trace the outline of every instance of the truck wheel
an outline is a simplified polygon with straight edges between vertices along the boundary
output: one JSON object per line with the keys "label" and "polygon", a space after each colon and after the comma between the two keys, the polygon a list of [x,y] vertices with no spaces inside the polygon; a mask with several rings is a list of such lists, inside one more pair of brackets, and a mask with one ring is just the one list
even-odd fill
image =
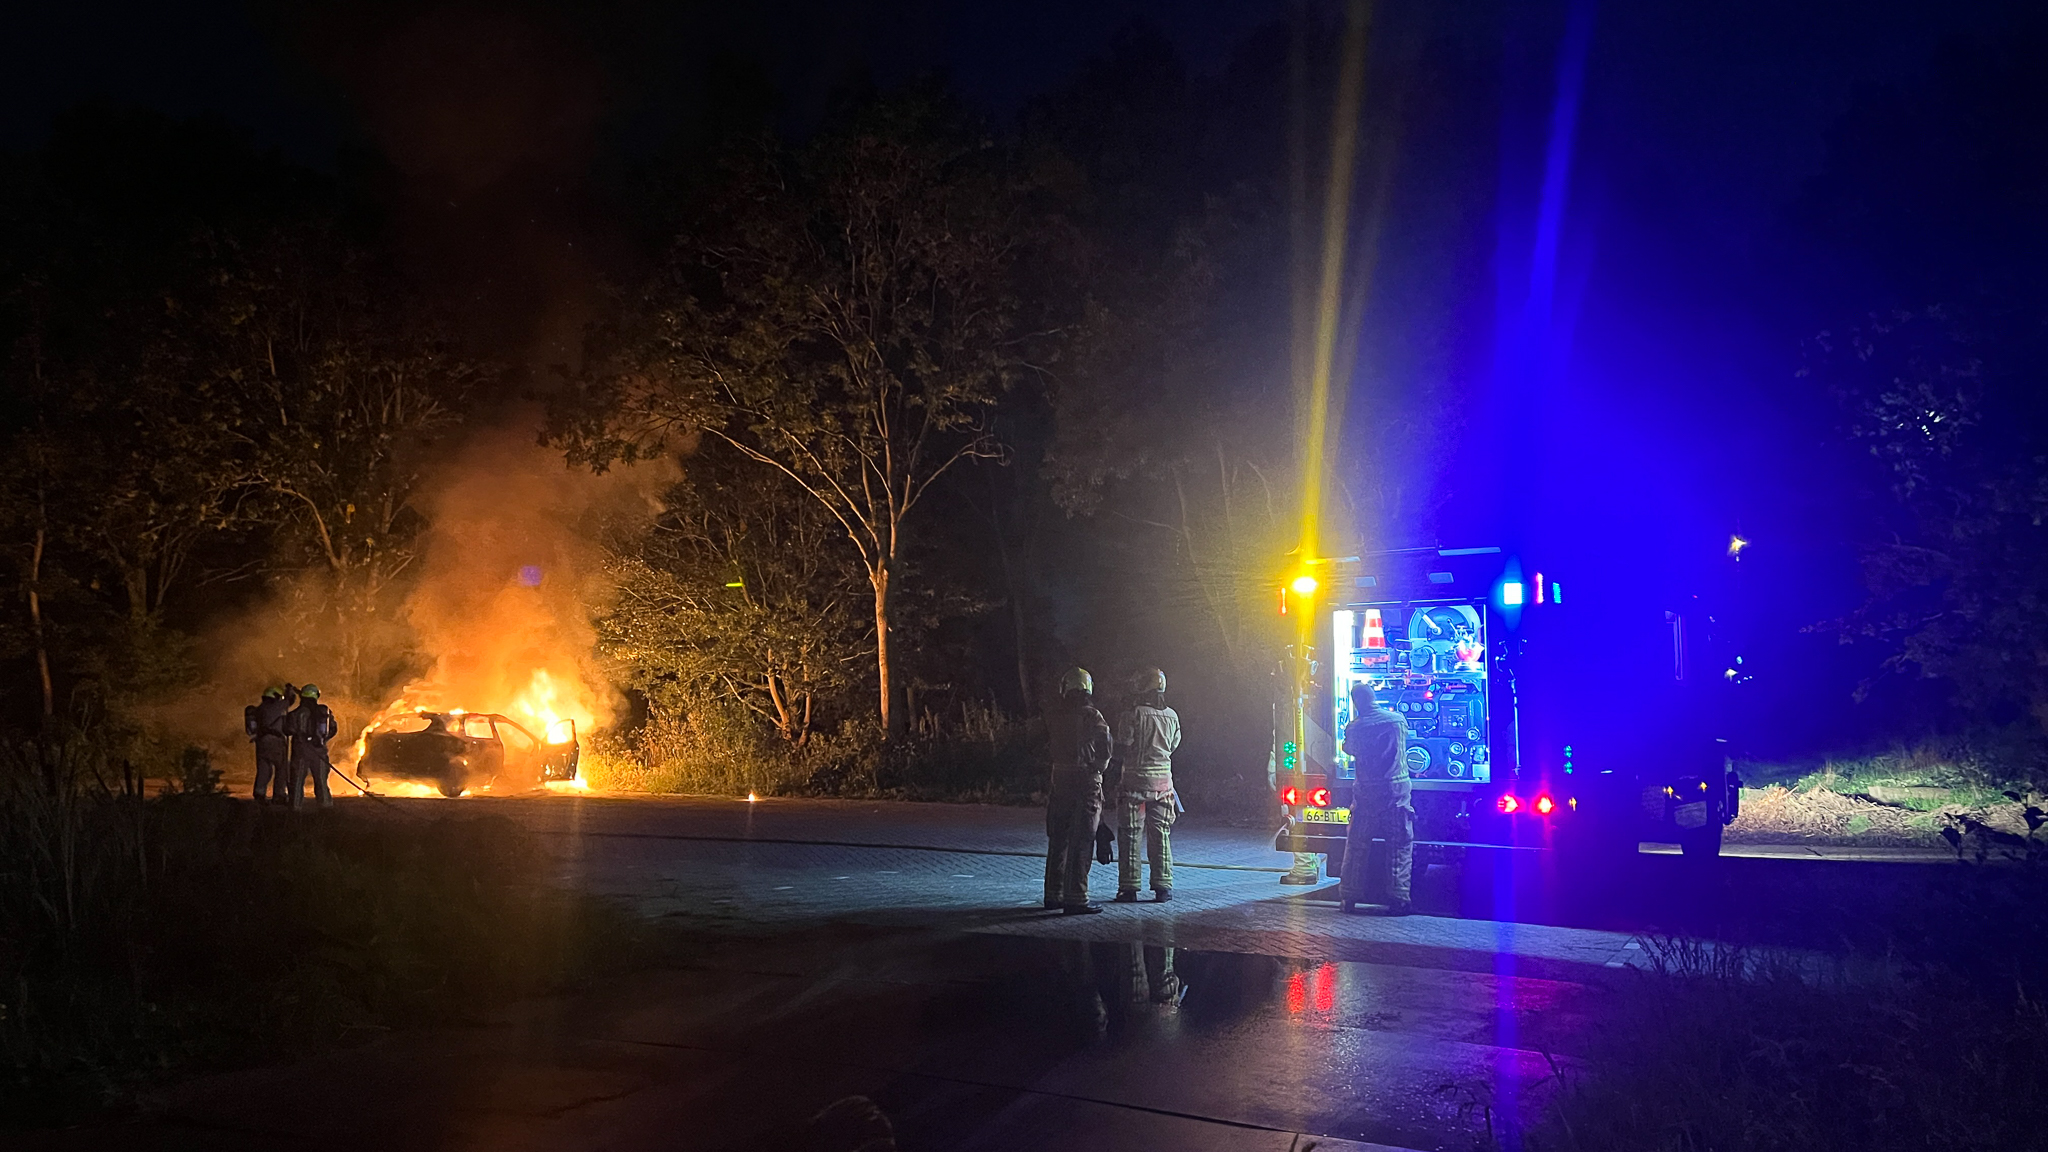
{"label": "truck wheel", "polygon": [[1719,820],[1710,818],[1706,825],[1696,829],[1680,829],[1678,833],[1679,845],[1683,856],[1707,859],[1718,857],[1722,845],[1724,826]]}

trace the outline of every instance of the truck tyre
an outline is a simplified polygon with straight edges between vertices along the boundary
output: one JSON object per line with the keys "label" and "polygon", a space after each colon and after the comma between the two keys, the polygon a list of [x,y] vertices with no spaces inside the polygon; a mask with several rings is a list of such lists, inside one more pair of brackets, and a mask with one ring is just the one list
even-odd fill
{"label": "truck tyre", "polygon": [[1698,829],[1679,829],[1678,834],[1679,846],[1684,857],[1708,859],[1718,857],[1722,845],[1724,826],[1718,818],[1714,818]]}

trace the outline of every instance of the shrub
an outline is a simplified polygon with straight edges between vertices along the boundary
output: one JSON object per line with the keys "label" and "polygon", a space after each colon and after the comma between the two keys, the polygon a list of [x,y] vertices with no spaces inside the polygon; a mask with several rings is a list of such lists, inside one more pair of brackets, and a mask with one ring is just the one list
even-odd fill
{"label": "shrub", "polygon": [[630,743],[615,737],[585,749],[586,776],[594,788],[636,791],[725,795],[796,795],[1026,803],[1042,797],[1045,764],[1043,724],[1012,719],[995,708],[966,705],[958,717],[923,716],[900,740],[885,744],[870,722],[847,721],[835,732],[813,732],[803,744],[795,747],[740,709],[709,702],[679,713],[657,712]]}

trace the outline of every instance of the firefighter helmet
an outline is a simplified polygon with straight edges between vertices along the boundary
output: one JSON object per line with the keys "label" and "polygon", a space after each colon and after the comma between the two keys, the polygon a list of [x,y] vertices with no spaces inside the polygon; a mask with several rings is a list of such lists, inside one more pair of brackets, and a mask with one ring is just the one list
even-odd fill
{"label": "firefighter helmet", "polygon": [[305,699],[318,699],[320,695],[320,689],[315,685],[310,683],[303,686],[298,690],[298,694]]}
{"label": "firefighter helmet", "polygon": [[1131,678],[1131,691],[1140,695],[1148,693],[1164,693],[1166,689],[1166,677],[1162,670],[1155,667],[1139,669]]}
{"label": "firefighter helmet", "polygon": [[282,688],[276,686],[266,687],[262,694],[263,699],[281,699],[284,694]]}
{"label": "firefighter helmet", "polygon": [[1074,692],[1093,693],[1093,683],[1091,674],[1085,668],[1073,667],[1064,673],[1060,682],[1060,691],[1062,695]]}

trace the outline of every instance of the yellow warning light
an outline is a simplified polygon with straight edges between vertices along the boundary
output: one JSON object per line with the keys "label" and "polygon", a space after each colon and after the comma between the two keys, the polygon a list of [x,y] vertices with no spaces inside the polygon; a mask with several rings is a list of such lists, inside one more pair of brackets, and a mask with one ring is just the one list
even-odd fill
{"label": "yellow warning light", "polygon": [[1289,586],[1296,595],[1307,596],[1313,595],[1320,585],[1317,579],[1311,575],[1305,574],[1295,577]]}

